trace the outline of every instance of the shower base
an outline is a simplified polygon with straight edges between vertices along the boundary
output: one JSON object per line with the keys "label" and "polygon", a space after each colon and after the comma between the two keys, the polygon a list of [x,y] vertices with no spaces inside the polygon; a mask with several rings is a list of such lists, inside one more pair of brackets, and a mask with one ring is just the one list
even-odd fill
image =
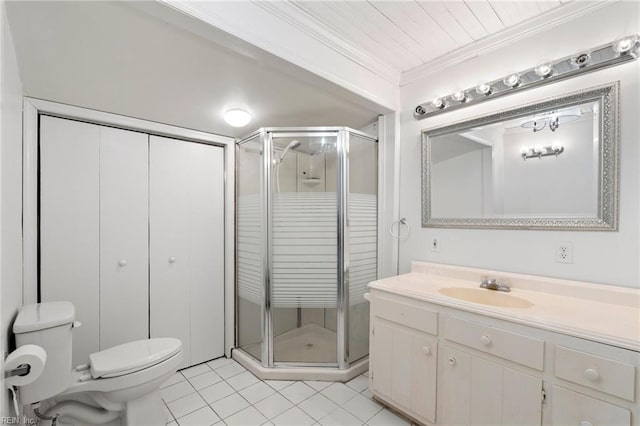
{"label": "shower base", "polygon": [[[336,332],[314,324],[309,324],[277,336],[274,340],[274,360],[279,363],[336,363]],[[259,344],[242,348],[234,349],[232,357],[255,375],[264,380],[312,380],[335,381],[347,381],[368,370],[368,358],[355,362],[350,368],[342,370],[335,367],[314,367],[278,365],[270,368],[262,366],[254,357],[258,357],[261,349]]]}

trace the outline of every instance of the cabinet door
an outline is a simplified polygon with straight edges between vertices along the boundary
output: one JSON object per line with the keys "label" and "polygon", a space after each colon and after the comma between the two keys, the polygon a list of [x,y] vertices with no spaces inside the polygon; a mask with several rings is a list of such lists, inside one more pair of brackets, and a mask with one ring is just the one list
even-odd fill
{"label": "cabinet door", "polygon": [[90,353],[99,351],[99,133],[99,126],[69,120],[43,116],[40,123],[40,205],[40,231],[39,235],[40,251],[40,301],[68,300],[75,305],[76,319],[82,323],[82,327],[75,328],[73,334],[73,365],[88,363]]}
{"label": "cabinet door", "polygon": [[445,346],[441,352],[443,367],[440,399],[441,413],[440,422],[444,424],[475,425],[541,425],[541,399],[542,379],[531,376],[459,350]]}
{"label": "cabinet door", "polygon": [[552,410],[552,424],[556,426],[573,425],[596,426],[600,425],[617,426],[629,426],[631,423],[631,414],[629,410],[609,403],[556,386],[553,387]]}
{"label": "cabinet door", "polygon": [[180,339],[183,345],[183,361],[179,368],[190,365],[190,309],[189,266],[189,166],[190,158],[188,144],[184,142],[150,135],[149,154],[149,188],[150,276],[149,298],[150,306],[150,337],[172,337]]}
{"label": "cabinet door", "polygon": [[124,343],[149,337],[148,320],[148,184],[148,134],[100,126],[100,336],[100,350]]}
{"label": "cabinet door", "polygon": [[436,415],[436,396],[437,382],[436,378],[437,370],[437,338],[420,333],[413,335],[412,378],[411,395],[412,393],[411,409],[421,417],[435,423]]}
{"label": "cabinet door", "polygon": [[190,316],[191,364],[197,364],[224,355],[224,148],[194,143],[187,143],[189,150],[189,202],[190,298]]}
{"label": "cabinet door", "polygon": [[374,392],[388,398],[391,398],[392,374],[392,352],[393,330],[389,323],[377,317],[373,318],[373,333],[371,340],[371,370],[373,374],[372,383]]}

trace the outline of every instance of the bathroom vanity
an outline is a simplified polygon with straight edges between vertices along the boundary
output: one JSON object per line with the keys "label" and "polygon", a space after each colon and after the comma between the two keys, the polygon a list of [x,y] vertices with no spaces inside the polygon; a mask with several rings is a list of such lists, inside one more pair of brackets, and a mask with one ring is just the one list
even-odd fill
{"label": "bathroom vanity", "polygon": [[[421,424],[461,425],[465,424],[520,425],[637,425],[640,421],[639,396],[640,378],[640,293],[633,289],[419,262],[414,262],[410,273],[370,283],[371,318],[370,387],[373,397]],[[491,277],[512,287],[509,293],[478,288],[480,281]]]}

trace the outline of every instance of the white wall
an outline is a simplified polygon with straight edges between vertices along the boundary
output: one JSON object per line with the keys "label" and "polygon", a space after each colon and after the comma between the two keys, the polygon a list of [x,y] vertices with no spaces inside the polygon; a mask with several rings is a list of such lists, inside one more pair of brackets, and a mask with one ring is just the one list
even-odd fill
{"label": "white wall", "polygon": [[[10,330],[14,318],[22,302],[22,133],[22,101],[23,89],[18,69],[11,35],[6,16],[5,3],[0,3],[1,64],[0,73],[1,86],[0,95],[0,125],[1,129],[0,158],[0,198],[1,214],[0,236],[1,244],[0,253],[1,322],[1,351],[3,361],[5,352],[12,349],[12,334]],[[13,411],[9,396],[2,385],[2,416],[12,415]]]}
{"label": "white wall", "polygon": [[[526,69],[545,59],[558,58],[609,42],[627,34],[639,32],[640,2],[616,2],[569,23],[539,33],[497,50],[456,65],[401,88],[401,116],[400,217],[406,216],[411,226],[411,236],[400,244],[400,273],[407,272],[413,259],[572,279],[640,288],[639,258],[640,254],[639,239],[640,135],[640,97],[640,60],[567,80],[419,121],[412,117],[414,106],[437,96],[445,95],[459,88],[472,87],[480,81],[498,78],[516,70]],[[620,219],[618,232],[581,232],[447,229],[421,228],[420,161],[420,129],[435,127],[618,80],[621,84],[620,119],[621,182],[620,189]],[[574,264],[555,263],[556,246],[563,241],[573,242]],[[431,251],[430,243],[433,236],[439,236],[441,245],[439,254]]]}

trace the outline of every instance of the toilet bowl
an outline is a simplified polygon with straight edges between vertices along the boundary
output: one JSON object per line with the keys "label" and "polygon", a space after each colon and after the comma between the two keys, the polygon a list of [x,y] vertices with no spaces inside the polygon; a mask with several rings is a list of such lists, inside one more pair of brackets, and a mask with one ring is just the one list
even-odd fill
{"label": "toilet bowl", "polygon": [[[135,341],[116,346],[90,355],[88,363],[71,370],[71,348],[75,309],[70,302],[48,302],[26,306],[20,310],[13,327],[17,345],[32,344],[41,346],[47,353],[47,361],[40,377],[33,383],[20,387],[21,404],[29,404],[47,400],[55,401],[55,405],[47,409],[45,415],[50,416],[57,414],[62,418],[70,418],[81,424],[103,424],[118,418],[122,426],[166,424],[165,413],[159,390],[160,385],[176,372],[182,358],[182,345],[180,340],[172,338],[158,338]],[[88,405],[76,401],[78,396],[85,396],[96,405]]]}

